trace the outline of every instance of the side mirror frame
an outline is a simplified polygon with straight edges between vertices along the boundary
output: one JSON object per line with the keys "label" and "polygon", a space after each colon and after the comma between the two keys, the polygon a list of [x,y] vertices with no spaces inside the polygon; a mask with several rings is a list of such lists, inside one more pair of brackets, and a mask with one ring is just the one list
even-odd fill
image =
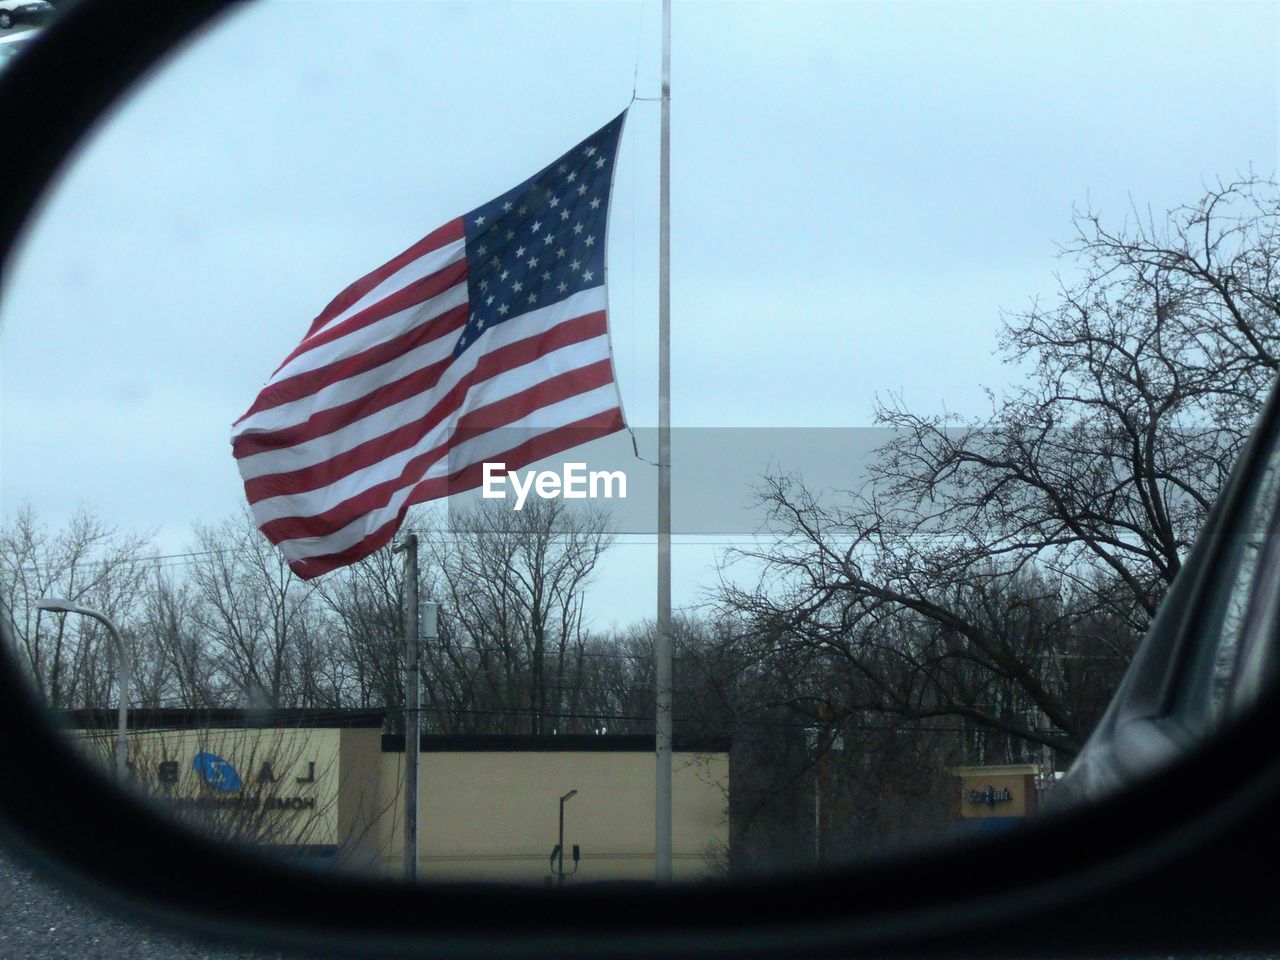
{"label": "side mirror frame", "polygon": [[[1087,809],[1068,811],[1008,836],[787,879],[655,889],[649,885],[573,886],[562,893],[494,885],[395,884],[316,874],[217,846],[158,818],[85,764],[50,725],[12,660],[0,661],[0,731],[0,769],[10,772],[0,795],[0,832],[6,842],[46,871],[84,888],[125,913],[227,940],[333,954],[534,957],[664,956],[785,957],[838,954],[1045,956],[1085,953],[1268,949],[1280,944],[1280,914],[1265,883],[1280,852],[1280,752],[1274,749],[1274,731],[1280,728],[1280,698],[1275,691],[1186,757]],[[79,142],[130,86],[232,4],[227,0],[82,0],[0,74],[0,125],[8,142],[0,216],[0,252],[6,267],[23,228]],[[4,645],[13,639],[0,616]]]}

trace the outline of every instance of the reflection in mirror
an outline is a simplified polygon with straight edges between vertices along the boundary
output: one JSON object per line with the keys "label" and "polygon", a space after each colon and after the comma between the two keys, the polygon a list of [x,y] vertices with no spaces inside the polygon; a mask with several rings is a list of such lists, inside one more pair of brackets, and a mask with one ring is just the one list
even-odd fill
{"label": "reflection in mirror", "polygon": [[1215,566],[1215,576],[1205,615],[1198,625],[1196,647],[1186,668],[1186,677],[1178,692],[1182,712],[1207,729],[1219,721],[1229,704],[1246,705],[1234,691],[1245,684],[1257,689],[1255,680],[1247,676],[1243,655],[1246,649],[1269,645],[1269,636],[1256,635],[1264,610],[1275,603],[1274,568],[1263,563],[1268,550],[1274,550],[1274,535],[1280,491],[1280,448],[1264,433],[1256,453],[1256,475]]}
{"label": "reflection in mirror", "polygon": [[54,5],[46,0],[8,0],[0,5],[0,71],[4,68],[40,34],[41,30],[51,22],[59,12]]}
{"label": "reflection in mirror", "polygon": [[[315,868],[391,878],[500,880],[554,887],[654,877],[658,282],[661,7],[645,3],[264,3],[233,11],[135,91],[83,146],[30,226],[4,286],[0,582],[19,664],[61,728],[107,774],[198,831]],[[674,640],[672,875],[684,881],[800,871],[1013,827],[1035,815],[1091,735],[1254,423],[1277,365],[1274,17],[1259,5],[701,4],[675,3],[672,30],[672,485]],[[390,486],[431,445],[441,383],[471,416],[441,470],[471,478],[412,505],[397,532]],[[528,397],[583,433],[546,450],[546,420],[522,419]],[[1240,634],[1246,593],[1217,603],[1223,636]],[[338,545],[368,500],[390,513]],[[1241,583],[1269,567],[1249,546],[1235,564]],[[589,139],[627,110],[615,150]],[[304,499],[329,527],[291,526]],[[424,610],[417,644],[406,643],[405,611]],[[484,486],[485,458],[516,450],[501,470]],[[1269,487],[1254,526],[1269,530]],[[401,546],[415,534],[417,574]]]}

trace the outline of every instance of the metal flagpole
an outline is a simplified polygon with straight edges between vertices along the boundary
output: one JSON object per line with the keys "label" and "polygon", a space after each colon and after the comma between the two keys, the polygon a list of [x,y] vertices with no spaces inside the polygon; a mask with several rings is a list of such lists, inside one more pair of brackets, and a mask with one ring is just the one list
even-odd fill
{"label": "metal flagpole", "polygon": [[395,551],[404,553],[404,581],[402,597],[405,644],[405,808],[404,831],[404,879],[410,882],[416,880],[418,857],[418,787],[420,735],[419,708],[419,645],[417,588],[418,576],[417,536],[409,533]]}
{"label": "metal flagpole", "polygon": [[659,350],[659,451],[656,679],[655,883],[669,883],[672,877],[672,648],[671,625],[671,484],[670,461],[670,301],[669,278],[670,256],[669,216],[670,208],[670,0],[663,0],[663,39],[660,167]]}

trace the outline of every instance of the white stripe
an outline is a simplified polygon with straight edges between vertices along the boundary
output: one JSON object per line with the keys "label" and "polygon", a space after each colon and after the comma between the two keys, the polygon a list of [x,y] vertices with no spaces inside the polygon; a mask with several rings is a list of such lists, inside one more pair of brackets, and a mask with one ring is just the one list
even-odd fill
{"label": "white stripe", "polygon": [[[344,336],[300,354],[278,370],[268,381],[264,388],[353,356],[428,323],[445,312],[467,303],[467,284],[462,282],[423,302],[406,308],[367,326],[356,329]],[[240,423],[240,428],[250,421]]]}
{"label": "white stripe", "polygon": [[314,393],[294,401],[261,411],[237,426],[233,432],[232,439],[247,435],[258,435],[303,424],[316,414],[361,398],[382,387],[450,357],[460,331],[456,330],[448,337],[438,337],[365,372],[329,384]]}
{"label": "white stripe", "polygon": [[[473,464],[493,460],[538,436],[598,413],[617,408],[616,395],[611,403],[604,402],[606,388],[614,385],[610,383],[538,409],[517,421],[471,437],[459,443],[452,444],[446,458],[429,468],[424,480],[455,473]],[[580,408],[573,408],[574,403],[581,404]]]}
{"label": "white stripe", "polygon": [[[561,324],[604,308],[603,286],[582,291],[558,303],[520,316],[489,329],[445,371],[432,389],[433,394],[442,395],[473,371],[482,356],[492,351],[548,331]],[[379,412],[345,425],[330,433],[295,446],[253,454],[238,461],[242,477],[247,479],[272,473],[293,471],[324,460],[388,431],[381,414],[386,411]],[[233,437],[290,427],[305,422],[314,412],[353,400],[362,395],[356,386],[349,390],[344,386],[362,375],[321,391],[327,394],[322,404],[308,410],[309,397],[261,412],[242,422],[233,433]],[[369,390],[379,386],[364,378]],[[321,448],[322,456],[311,453]],[[452,351],[451,342],[445,353]]]}
{"label": "white stripe", "polygon": [[[329,536],[301,538],[283,541],[278,546],[288,560],[292,561],[338,553],[357,544],[374,531],[395,517],[420,481],[405,485],[393,495],[387,505],[364,515]],[[528,432],[520,438],[520,443],[590,416],[617,408],[615,390],[612,384],[607,385],[541,409],[537,413],[555,417],[555,422],[526,427],[524,422],[533,420],[531,416],[494,432],[521,429]],[[437,477],[480,461],[476,459],[464,463],[445,454],[432,468],[427,478]],[[259,517],[256,506],[253,513],[261,526],[268,521]],[[490,455],[504,451],[495,449]]]}
{"label": "white stripe", "polygon": [[[253,505],[259,524],[285,517],[306,517],[323,513],[358,495],[365,489],[399,477],[409,461],[431,451],[445,442],[455,429],[458,420],[469,413],[559,375],[609,357],[608,337],[602,336],[548,353],[532,362],[475,385],[468,391],[457,412],[445,418],[413,446],[346,475],[325,486],[304,492],[265,499]],[[427,413],[436,398],[427,393],[383,412],[390,413],[394,410],[398,416],[384,424],[390,431]],[[337,455],[336,449],[313,449],[316,465]],[[538,410],[529,415],[536,423]],[[376,435],[365,432],[366,440]]]}
{"label": "white stripe", "polygon": [[465,256],[465,236],[425,254],[406,265],[373,288],[353,304],[330,320],[322,327],[303,340],[302,344],[410,284],[433,274]]}

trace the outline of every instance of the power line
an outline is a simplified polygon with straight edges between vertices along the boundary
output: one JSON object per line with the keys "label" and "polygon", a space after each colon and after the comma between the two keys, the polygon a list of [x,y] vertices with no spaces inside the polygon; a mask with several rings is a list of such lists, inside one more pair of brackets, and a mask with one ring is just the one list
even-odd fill
{"label": "power line", "polygon": [[[962,733],[985,732],[975,727],[952,724],[902,722],[898,723],[840,722],[813,720],[783,720],[712,716],[681,719],[676,722],[682,726],[731,728],[748,727],[806,730],[824,726],[834,732],[897,732]],[[483,708],[449,707],[421,705],[420,710],[443,716],[474,716],[524,720],[537,716],[545,723],[571,720],[648,725],[645,732],[651,732],[653,717],[648,714],[641,715],[605,712],[591,712],[553,713],[536,711],[530,708]],[[290,708],[306,711],[307,726],[289,727],[259,720],[250,720],[251,716],[270,717],[270,711],[256,711],[245,709],[245,728],[292,729],[314,728],[317,721],[330,720],[336,723],[355,713],[384,710],[389,715],[401,712],[403,707],[320,708]],[[244,709],[232,707],[194,707],[179,705],[168,709],[188,710],[194,713]],[[190,726],[167,725],[139,727],[135,729],[160,732],[175,732],[194,728]],[[153,708],[131,703],[130,710],[145,710]],[[104,707],[87,707],[82,710],[108,710]]]}
{"label": "power line", "polygon": [[[74,565],[77,569],[99,569],[103,567],[149,565],[166,569],[191,565],[204,558],[233,555],[261,557],[262,552],[244,547],[222,547],[203,550],[191,550],[172,553],[114,557],[107,559],[77,559]],[[709,531],[692,531],[687,533],[673,533],[673,546],[732,546],[757,544],[762,541],[775,543],[793,541],[803,544],[812,542],[806,534],[778,532],[743,532],[715,534]],[[404,532],[412,532],[451,545],[470,543],[477,539],[477,535],[436,528],[403,527]],[[656,535],[645,531],[612,531],[605,535],[615,539],[606,550],[616,546],[639,547],[657,547]],[[894,539],[906,542],[965,541],[974,539],[966,534],[921,533],[899,536]],[[13,564],[10,569],[57,574],[50,562],[29,561]],[[866,539],[861,534],[824,531],[823,542],[842,542]],[[569,539],[579,534],[553,531],[550,535],[553,540]],[[523,531],[512,529],[493,533],[519,533]]]}

